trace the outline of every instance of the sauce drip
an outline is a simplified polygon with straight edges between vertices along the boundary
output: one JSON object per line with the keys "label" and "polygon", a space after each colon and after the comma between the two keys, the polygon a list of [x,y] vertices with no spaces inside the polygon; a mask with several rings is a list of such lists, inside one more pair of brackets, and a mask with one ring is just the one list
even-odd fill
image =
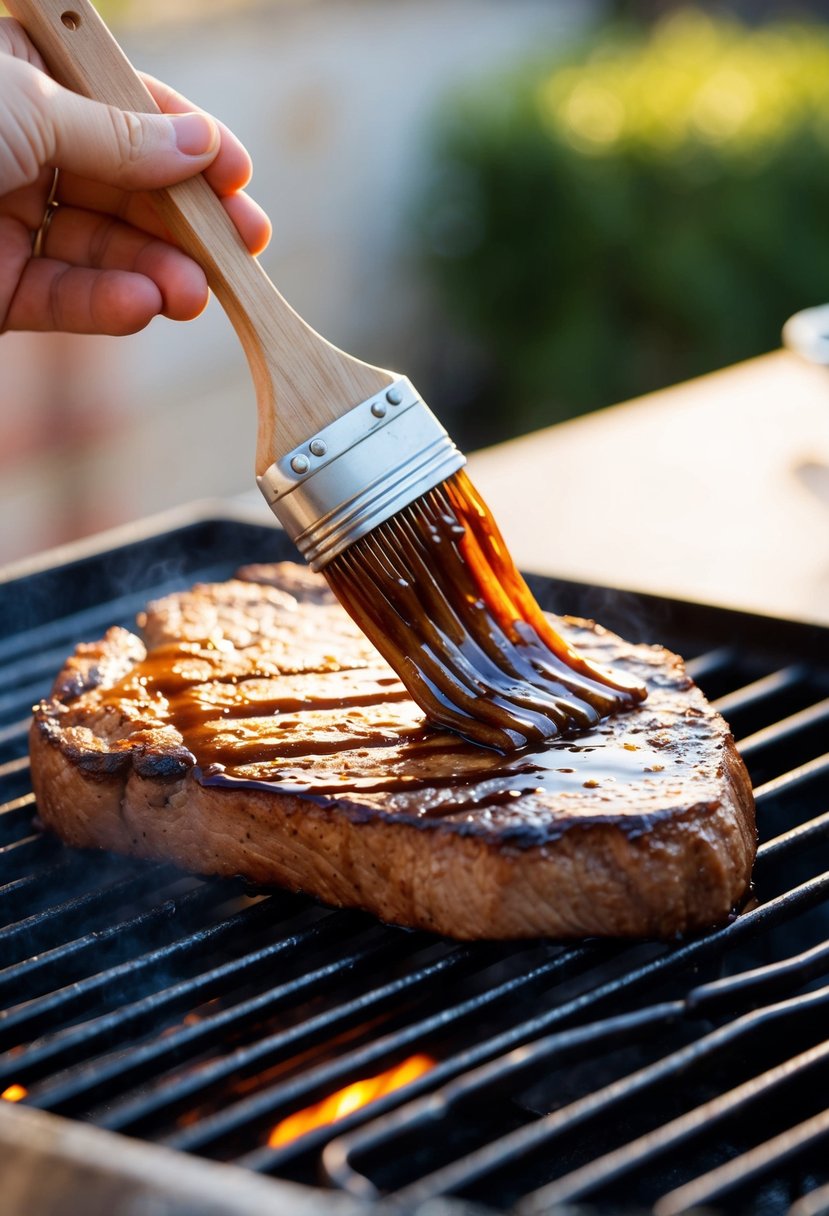
{"label": "sauce drip", "polygon": [[[525,833],[536,809],[539,831],[552,831],[546,805],[589,791],[594,812],[626,802],[625,788],[635,784],[639,801],[652,789],[661,805],[674,784],[687,777],[693,765],[654,734],[654,715],[633,709],[615,722],[601,721],[586,732],[564,731],[554,739],[508,753],[483,748],[429,725],[394,674],[378,661],[367,665],[357,629],[343,621],[353,633],[350,646],[345,642],[340,665],[332,666],[314,646],[288,653],[263,641],[255,648],[236,647],[225,638],[160,643],[116,683],[95,693],[103,710],[126,715],[138,730],[120,746],[145,746],[147,729],[173,727],[194,759],[196,779],[209,786],[268,790],[328,804],[333,800],[359,807],[377,806],[416,821],[461,817],[465,824],[484,824],[488,817],[515,821]],[[336,604],[306,606],[305,623],[308,633],[323,635],[341,612]],[[291,628],[291,615],[275,625],[279,645]]]}
{"label": "sauce drip", "polygon": [[461,470],[338,555],[323,571],[337,598],[388,663],[431,722],[480,745],[507,753],[549,740],[574,730],[588,730],[608,715],[646,699],[646,689],[625,674],[602,668],[585,659],[550,625],[513,562],[495,522],[465,473]]}

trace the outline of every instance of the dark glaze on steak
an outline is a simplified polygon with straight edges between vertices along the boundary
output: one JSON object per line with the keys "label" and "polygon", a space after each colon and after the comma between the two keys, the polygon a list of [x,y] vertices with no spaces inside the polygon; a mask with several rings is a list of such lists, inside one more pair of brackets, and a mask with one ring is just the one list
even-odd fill
{"label": "dark glaze on steak", "polygon": [[200,587],[151,605],[143,622],[148,651],[131,634],[117,629],[69,659],[50,699],[38,708],[32,734],[33,777],[42,819],[70,842],[171,859],[199,872],[236,873],[305,890],[330,903],[366,907],[385,919],[463,937],[668,935],[721,922],[747,889],[754,852],[753,802],[747,777],[725,724],[686,676],[680,660],[660,648],[632,646],[587,622],[555,621],[565,637],[596,663],[615,665],[650,688],[645,704],[603,721],[588,733],[503,757],[426,727],[421,711],[315,575],[288,563],[244,572],[247,580]]}

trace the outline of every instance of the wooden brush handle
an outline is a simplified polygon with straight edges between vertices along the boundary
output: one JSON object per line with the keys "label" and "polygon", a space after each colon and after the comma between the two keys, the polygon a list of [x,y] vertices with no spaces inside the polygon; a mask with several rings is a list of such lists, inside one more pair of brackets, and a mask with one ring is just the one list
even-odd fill
{"label": "wooden brush handle", "polygon": [[[390,373],[364,363],[335,348],[306,324],[281,296],[246,247],[219,200],[201,175],[179,184],[152,192],[153,203],[178,245],[204,268],[210,285],[231,320],[245,349],[255,384],[258,413],[256,473],[261,474],[272,462],[390,382]],[[24,27],[56,79],[73,91],[122,109],[158,113],[158,106],[89,0],[6,0],[6,7]]]}

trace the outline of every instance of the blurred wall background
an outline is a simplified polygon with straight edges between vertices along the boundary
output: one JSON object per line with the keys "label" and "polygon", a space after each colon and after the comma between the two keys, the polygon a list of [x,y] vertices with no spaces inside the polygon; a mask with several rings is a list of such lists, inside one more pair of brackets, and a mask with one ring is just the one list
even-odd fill
{"label": "blurred wall background", "polygon": [[[232,125],[254,155],[253,193],[274,219],[274,237],[262,263],[289,300],[328,338],[365,359],[409,373],[464,447],[497,440],[775,346],[786,313],[829,298],[829,165],[829,53],[814,10],[795,12],[813,23],[809,33],[789,35],[774,23],[794,16],[790,4],[710,6],[718,18],[729,8],[762,27],[745,29],[672,3],[612,3],[606,0],[312,0],[102,0],[101,6],[134,62],[168,81]],[[158,319],[143,333],[127,339],[0,336],[0,471],[4,504],[0,562],[198,497],[241,493],[253,486],[254,398],[241,350],[221,310],[213,302],[201,318],[184,326]]]}
{"label": "blurred wall background", "polygon": [[[142,4],[110,0],[100,6],[134,64],[164,79],[227,122],[251,150],[256,171],[250,191],[272,216],[275,235],[262,263],[291,303],[330,340],[368,360],[417,375],[428,339],[428,296],[422,267],[415,265],[411,235],[414,203],[428,153],[426,133],[437,100],[446,90],[521,57],[537,45],[564,45],[589,23],[597,9],[587,0],[355,0],[209,0],[158,0]],[[4,502],[0,561],[201,497],[239,493],[253,487],[255,404],[247,369],[233,330],[213,300],[201,318],[185,325],[158,319],[142,334],[119,339],[7,334],[0,337],[0,474]]]}

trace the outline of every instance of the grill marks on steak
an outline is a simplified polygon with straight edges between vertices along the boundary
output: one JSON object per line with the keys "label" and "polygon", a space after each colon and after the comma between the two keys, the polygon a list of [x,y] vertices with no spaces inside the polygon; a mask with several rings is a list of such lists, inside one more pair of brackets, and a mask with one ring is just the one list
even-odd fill
{"label": "grill marks on steak", "polygon": [[300,566],[247,568],[246,578],[197,588],[151,604],[142,622],[148,650],[129,632],[113,628],[99,644],[79,648],[58,678],[53,696],[38,708],[32,732],[33,778],[42,819],[68,841],[170,859],[198,872],[235,873],[308,891],[331,903],[365,907],[385,919],[464,937],[623,935],[668,935],[721,922],[747,889],[754,852],[753,802],[748,779],[726,725],[684,673],[681,661],[661,648],[631,645],[589,623],[565,620],[556,625],[588,658],[622,668],[650,687],[646,703],[598,724],[592,732],[505,757],[428,728],[398,680],[316,577]]}

